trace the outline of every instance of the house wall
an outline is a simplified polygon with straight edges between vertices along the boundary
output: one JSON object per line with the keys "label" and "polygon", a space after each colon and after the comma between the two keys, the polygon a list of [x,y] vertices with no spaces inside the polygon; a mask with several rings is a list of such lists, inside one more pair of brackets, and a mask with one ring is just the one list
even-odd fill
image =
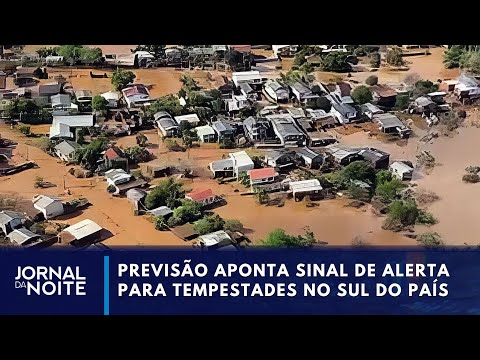
{"label": "house wall", "polygon": [[252,186],[255,185],[267,183],[275,181],[275,177],[269,177],[265,178],[252,180],[250,181]]}
{"label": "house wall", "polygon": [[4,235],[7,235],[16,228],[23,224],[22,223],[21,219],[14,219],[9,222],[5,224],[0,224],[0,227]]}
{"label": "house wall", "polygon": [[54,201],[54,202],[50,204],[45,208],[40,210],[44,215],[46,219],[49,219],[63,214],[64,210],[61,201]]}

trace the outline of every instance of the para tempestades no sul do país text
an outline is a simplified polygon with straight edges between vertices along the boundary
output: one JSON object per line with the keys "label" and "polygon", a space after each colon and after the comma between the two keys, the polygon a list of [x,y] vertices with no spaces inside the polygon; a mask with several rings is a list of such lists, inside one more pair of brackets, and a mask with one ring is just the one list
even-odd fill
{"label": "para tempestades no sul do pa\u00eds text", "polygon": [[[210,267],[202,263],[194,264],[188,259],[182,263],[166,264],[136,263],[119,263],[117,269],[118,282],[117,293],[119,297],[155,297],[159,296],[192,297],[293,297],[297,296],[310,297],[325,297],[329,296],[344,297],[397,297],[403,294],[412,297],[448,297],[448,285],[445,281],[450,275],[447,266],[443,264],[396,263],[379,266],[372,263],[364,264],[358,263],[349,268],[344,264],[322,264],[298,263],[294,267],[283,264],[267,263],[257,264],[241,263],[218,264]],[[139,282],[122,282],[123,279],[139,279]],[[176,279],[167,283],[161,282],[162,278]],[[343,281],[336,283],[328,281],[336,278]],[[390,281],[393,279],[407,279],[407,281]],[[246,281],[226,281],[241,278]],[[147,280],[155,278],[154,283]]]}

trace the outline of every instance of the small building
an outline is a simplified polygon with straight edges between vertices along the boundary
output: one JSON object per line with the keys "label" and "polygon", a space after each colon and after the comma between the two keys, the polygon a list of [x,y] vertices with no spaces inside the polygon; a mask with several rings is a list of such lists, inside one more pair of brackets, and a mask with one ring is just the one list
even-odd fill
{"label": "small building", "polygon": [[230,123],[224,121],[218,120],[213,122],[212,123],[212,127],[216,133],[216,136],[219,142],[223,142],[225,140],[234,140],[235,130]]}
{"label": "small building", "polygon": [[413,176],[413,173],[414,169],[411,163],[412,162],[400,161],[396,161],[391,164],[390,164],[389,168],[393,175],[397,178],[402,181],[405,180],[411,180]]}
{"label": "small building", "polygon": [[0,213],[0,228],[5,236],[7,235],[15,229],[21,227],[24,223],[26,219],[25,215],[22,213],[13,211],[3,210]]}
{"label": "small building", "polygon": [[78,107],[75,103],[73,107],[72,106],[71,98],[69,94],[57,94],[50,97],[50,99],[51,105],[54,110],[63,110],[78,109]]}
{"label": "small building", "polygon": [[333,144],[337,143],[337,139],[331,135],[325,132],[312,132],[307,134],[307,145],[311,147],[327,146]]}
{"label": "small building", "polygon": [[41,212],[46,220],[53,218],[60,215],[64,214],[64,208],[62,200],[58,198],[44,195],[38,195],[32,198],[34,208]]}
{"label": "small building", "polygon": [[136,84],[125,88],[121,91],[124,98],[128,108],[132,108],[137,107],[144,105],[148,105],[151,101],[149,92],[147,88],[142,84]]}
{"label": "small building", "polygon": [[375,114],[373,120],[380,124],[379,129],[383,132],[389,134],[394,134],[398,135],[402,138],[408,137],[412,132],[412,130],[405,126],[401,120],[396,116],[392,114],[388,113],[382,114]]}
{"label": "small building", "polygon": [[216,142],[216,135],[217,135],[215,131],[212,127],[208,125],[203,125],[205,126],[200,126],[195,128],[195,130],[200,141],[204,143],[212,143]]}
{"label": "small building", "polygon": [[282,57],[287,57],[294,56],[298,49],[298,45],[272,45],[272,48],[274,56],[280,59]]}
{"label": "small building", "polygon": [[233,166],[234,176],[238,178],[240,174],[248,171],[249,170],[254,169],[254,164],[252,160],[245,151],[239,151],[237,152],[231,153],[229,154],[230,158],[233,162]]}
{"label": "small building", "polygon": [[39,67],[17,67],[15,74],[15,78],[17,79],[24,78],[34,78],[41,79],[45,77],[45,72]]}
{"label": "small building", "polygon": [[445,80],[440,83],[439,88],[440,91],[451,92],[452,92],[455,90],[455,86],[458,84],[458,80]]}
{"label": "small building", "polygon": [[305,110],[304,112],[303,108],[297,107],[289,107],[286,109],[289,114],[290,114],[292,118],[297,119],[305,118],[306,117]]}
{"label": "small building", "polygon": [[75,97],[77,101],[78,102],[85,105],[89,105],[90,107],[93,98],[93,94],[92,91],[88,90],[77,90],[79,91],[75,91]]}
{"label": "small building", "polygon": [[454,88],[454,93],[460,100],[465,98],[470,99],[474,99],[480,97],[480,81],[474,77],[464,73],[459,76],[457,83]]}
{"label": "small building", "polygon": [[371,164],[374,169],[387,169],[389,164],[390,154],[381,150],[373,148],[362,149],[359,153],[363,159]]}
{"label": "small building", "polygon": [[118,147],[109,147],[105,152],[103,156],[104,163],[105,169],[122,169],[128,172],[128,160],[123,153]]}
{"label": "small building", "polygon": [[372,93],[373,100],[377,105],[388,108],[391,108],[395,106],[397,93],[395,90],[385,85],[374,85],[369,87]]}
{"label": "small building", "polygon": [[112,108],[116,108],[118,107],[118,103],[121,97],[120,93],[116,91],[108,91],[110,92],[102,93],[101,96],[102,97],[108,102],[107,107]]}
{"label": "small building", "polygon": [[289,87],[291,92],[294,96],[297,102],[302,104],[306,106],[312,106],[316,104],[316,100],[317,98],[318,100],[319,96],[318,94],[314,94],[310,88],[308,88],[308,86],[301,82],[293,82],[288,85],[290,86]]}
{"label": "small building", "polygon": [[435,91],[437,92],[428,93],[427,96],[435,103],[439,105],[445,103],[445,97],[447,94],[446,92],[440,91]]}
{"label": "small building", "polygon": [[262,141],[267,139],[268,127],[269,121],[263,118],[259,118],[251,116],[243,121],[244,132],[246,136],[249,140],[253,142],[258,141]]}
{"label": "small building", "polygon": [[276,168],[280,170],[287,170],[295,167],[295,152],[284,149],[280,150],[274,150],[270,151],[265,155],[264,159],[265,165]]}
{"label": "small building", "polygon": [[180,125],[183,122],[187,122],[192,126],[196,126],[200,123],[200,119],[199,119],[197,114],[194,113],[192,114],[183,115],[179,116],[175,116],[174,118],[176,122],[176,123]]}
{"label": "small building", "polygon": [[62,56],[47,56],[45,59],[46,65],[49,66],[57,66],[64,65],[65,63],[64,57]]}
{"label": "small building", "polygon": [[362,104],[360,107],[362,114],[369,118],[371,120],[372,120],[374,115],[383,113],[385,112],[376,106],[370,103],[364,103],[366,104]]}
{"label": "small building", "polygon": [[360,149],[353,149],[345,147],[342,147],[334,145],[331,145],[326,148],[328,153],[332,155],[333,159],[337,164],[345,166],[353,162],[358,160],[362,160],[362,156],[359,153]]}
{"label": "small building", "polygon": [[420,113],[425,113],[429,114],[435,111],[437,107],[437,104],[430,99],[430,98],[426,96],[422,96],[415,99],[414,103],[416,108],[416,111]]}
{"label": "small building", "polygon": [[335,116],[336,120],[341,124],[347,124],[351,122],[357,118],[357,113],[356,109],[352,106],[344,103],[337,99],[332,96],[330,98],[332,105],[330,113]]}
{"label": "small building", "polygon": [[231,114],[237,113],[242,109],[248,107],[250,103],[246,96],[242,95],[234,95],[230,98],[223,99],[225,104],[226,110],[227,111]]}
{"label": "small building", "polygon": [[263,84],[263,80],[261,76],[259,71],[243,71],[241,72],[233,72],[232,75],[232,80],[235,85],[235,86],[239,87],[240,82],[241,83],[247,83],[251,85],[255,84],[259,84],[260,86]]}
{"label": "small building", "polygon": [[225,178],[232,177],[234,176],[234,172],[233,165],[234,165],[233,161],[230,157],[229,159],[224,159],[212,162],[208,166],[210,170],[213,174],[213,178]]}
{"label": "small building", "polygon": [[201,246],[207,248],[210,250],[216,249],[232,245],[233,242],[230,236],[223,230],[220,230],[215,232],[199,236],[198,240],[200,245]]}
{"label": "small building", "polygon": [[103,228],[91,220],[87,219],[79,222],[64,229],[58,236],[60,243],[65,244],[69,244],[73,246],[82,246],[96,242],[100,239],[101,233]]}
{"label": "small building", "polygon": [[319,109],[306,109],[306,111],[313,126],[316,129],[334,126],[336,122],[335,119],[334,115],[331,113],[327,113],[323,110]]}
{"label": "small building", "polygon": [[69,140],[65,140],[60,143],[54,146],[55,155],[57,156],[62,160],[67,163],[73,161],[75,158],[75,154],[76,150],[81,146],[77,143]]}
{"label": "small building", "polygon": [[293,181],[289,182],[289,189],[291,192],[295,201],[300,201],[305,195],[314,196],[318,196],[322,194],[323,189],[318,179],[309,179],[311,180]]}
{"label": "small building", "polygon": [[176,121],[172,118],[170,114],[164,111],[161,111],[154,114],[155,123],[159,131],[163,137],[173,137],[177,136],[178,132],[178,125]]}
{"label": "small building", "polygon": [[267,115],[266,119],[270,121],[273,127],[275,133],[280,140],[281,144],[287,146],[306,146],[306,137],[305,135],[298,126],[293,118],[288,114],[274,114],[272,115]]}
{"label": "small building", "polygon": [[218,197],[215,195],[211,189],[197,189],[185,195],[185,199],[193,201],[201,204],[204,206],[212,204],[217,201],[218,201]]}
{"label": "small building", "polygon": [[159,207],[154,209],[148,210],[148,214],[150,214],[154,216],[160,216],[166,219],[170,217],[173,213],[173,210],[166,206],[161,206]]}
{"label": "small building", "polygon": [[122,169],[112,169],[105,172],[105,176],[107,180],[108,185],[116,186],[122,184],[130,182],[132,180],[133,176]]}
{"label": "small building", "polygon": [[267,95],[273,100],[278,103],[284,103],[289,101],[289,93],[288,89],[282,86],[279,82],[274,80],[269,80],[271,81],[267,81],[264,85],[264,90]]}
{"label": "small building", "polygon": [[22,228],[16,229],[11,232],[7,235],[7,237],[13,244],[21,246],[28,246],[41,241],[41,236],[23,227]]}
{"label": "small building", "polygon": [[126,193],[126,197],[130,203],[131,203],[134,209],[134,212],[138,212],[138,211],[143,209],[142,205],[141,205],[147,194],[146,190],[135,188],[131,189],[129,189]]}
{"label": "small building", "polygon": [[324,156],[310,149],[305,147],[306,148],[300,148],[295,151],[296,155],[296,159],[299,164],[304,167],[306,167],[312,169],[318,169],[323,164],[324,160]]}
{"label": "small building", "polygon": [[76,137],[76,132],[80,129],[94,127],[94,114],[78,114],[76,115],[54,115],[53,118],[52,125],[50,126],[49,137],[51,138],[55,138],[72,139]]}
{"label": "small building", "polygon": [[61,91],[61,84],[60,84],[56,82],[50,82],[52,83],[39,84],[38,87],[38,96],[45,96],[50,98],[51,96],[59,94]]}
{"label": "small building", "polygon": [[268,168],[255,169],[249,170],[248,173],[250,179],[250,183],[253,189],[257,184],[258,185],[275,182],[278,178],[279,174],[275,171],[275,168],[271,167],[266,167]]}

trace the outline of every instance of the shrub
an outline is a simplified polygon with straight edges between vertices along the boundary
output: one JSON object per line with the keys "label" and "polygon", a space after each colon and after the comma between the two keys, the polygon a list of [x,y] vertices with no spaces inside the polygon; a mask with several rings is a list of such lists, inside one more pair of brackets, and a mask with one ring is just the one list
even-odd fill
{"label": "shrub", "polygon": [[390,229],[394,226],[400,225],[405,226],[414,225],[417,219],[419,212],[419,210],[415,202],[411,200],[394,200],[390,205],[387,217],[384,223],[384,228]]}
{"label": "shrub", "polygon": [[113,185],[109,185],[107,188],[107,192],[110,193],[114,193],[116,191],[116,187]]}
{"label": "shrub", "polygon": [[167,206],[171,208],[175,208],[181,204],[180,199],[184,197],[184,192],[182,188],[182,184],[178,183],[172,178],[168,178],[161,181],[157,187],[156,187],[148,193],[145,199],[145,205],[147,209],[154,209],[161,206]]}
{"label": "shrub", "polygon": [[179,145],[177,141],[172,139],[165,139],[165,144],[166,148],[170,151],[178,152],[182,152],[186,151],[186,149],[180,145]]}
{"label": "shrub", "polygon": [[238,220],[234,219],[228,219],[230,220],[225,220],[224,229],[225,231],[238,232],[242,232],[244,227],[242,223]]}
{"label": "shrub", "polygon": [[167,221],[167,226],[172,228],[173,227],[178,226],[183,224],[182,220],[178,217],[172,216]]}
{"label": "shrub", "polygon": [[476,174],[480,172],[480,166],[469,166],[465,169],[468,173],[475,174]]}
{"label": "shrub", "polygon": [[405,94],[401,95],[397,95],[396,100],[395,107],[399,110],[404,110],[408,108],[409,103],[410,99],[409,95]]}
{"label": "shrub", "polygon": [[439,247],[444,246],[444,242],[439,234],[435,232],[426,232],[428,233],[424,233],[417,237],[417,242],[422,245],[426,247],[432,248],[433,247]]}
{"label": "shrub", "polygon": [[116,90],[121,90],[126,87],[127,87],[128,84],[132,83],[136,76],[132,71],[121,69],[117,69],[112,72],[111,82],[113,86],[114,86]]}
{"label": "shrub", "polygon": [[136,164],[142,162],[146,162],[152,159],[152,155],[146,148],[138,146],[132,146],[134,147],[129,147],[124,150],[124,153],[128,160],[132,163]]}
{"label": "shrub", "polygon": [[378,76],[374,75],[372,75],[368,77],[365,81],[366,84],[371,86],[374,85],[378,84]]}
{"label": "shrub", "polygon": [[379,68],[381,65],[381,57],[379,53],[377,52],[371,54],[370,65],[374,68]]}
{"label": "shrub", "polygon": [[371,92],[369,88],[363,85],[361,85],[357,87],[352,91],[351,95],[354,101],[359,104],[363,104],[372,101],[373,97]]}
{"label": "shrub", "polygon": [[404,65],[404,61],[402,57],[403,53],[401,49],[398,47],[392,47],[394,48],[388,50],[386,54],[386,61],[389,65],[396,66],[400,66]]}
{"label": "shrub", "polygon": [[433,225],[439,222],[438,221],[438,220],[430,213],[424,210],[419,210],[416,222],[420,224],[429,225]]}
{"label": "shrub", "polygon": [[465,49],[461,47],[463,46],[457,45],[453,45],[452,47],[445,52],[443,61],[445,65],[446,68],[455,68],[460,66],[460,60],[462,56],[465,52]]}
{"label": "shrub", "polygon": [[108,102],[106,99],[99,95],[97,95],[92,98],[92,109],[95,111],[105,112],[107,109]]}
{"label": "shrub", "polygon": [[175,209],[172,217],[177,218],[180,222],[182,224],[189,222],[195,221],[201,218],[203,213],[202,210],[202,205],[196,202],[188,200],[183,199],[180,206]]}
{"label": "shrub", "polygon": [[34,139],[33,144],[35,146],[46,152],[47,152],[53,149],[53,144],[48,137],[47,137],[44,136],[37,139]]}
{"label": "shrub", "polygon": [[197,220],[194,224],[194,229],[198,234],[202,235],[214,232],[223,229],[225,222],[218,214],[214,214],[216,215],[206,216],[202,218],[203,219]]}
{"label": "shrub", "polygon": [[28,125],[19,125],[18,127],[18,131],[19,131],[23,134],[27,136],[31,134],[31,127]]}
{"label": "shrub", "polygon": [[366,47],[360,46],[353,51],[353,55],[357,56],[358,57],[362,57],[367,55],[367,52],[365,48]]}
{"label": "shrub", "polygon": [[365,202],[371,201],[370,200],[371,195],[369,190],[360,186],[353,184],[351,184],[348,188],[348,192],[350,197],[353,199]]}
{"label": "shrub", "polygon": [[42,187],[44,180],[44,178],[39,176],[36,176],[34,182],[35,189],[36,188]]}
{"label": "shrub", "polygon": [[400,190],[402,190],[405,186],[402,182],[395,178],[389,181],[385,181],[377,185],[376,192],[377,196],[379,197],[381,201],[387,204],[398,198]]}
{"label": "shrub", "polygon": [[464,182],[473,183],[478,183],[480,180],[480,176],[477,174],[466,174],[464,175],[463,175],[462,179]]}
{"label": "shrub", "polygon": [[228,139],[224,139],[220,144],[220,148],[223,149],[231,149],[235,148],[235,144],[232,140]]}
{"label": "shrub", "polygon": [[307,247],[311,247],[317,242],[315,238],[313,232],[306,228],[305,234],[296,236],[289,235],[282,229],[275,229],[268,234],[265,239],[261,241],[261,245],[265,246],[274,247],[287,247],[292,248]]}
{"label": "shrub", "polygon": [[168,229],[168,225],[167,222],[163,216],[156,216],[154,219],[155,229],[158,230],[162,231]]}

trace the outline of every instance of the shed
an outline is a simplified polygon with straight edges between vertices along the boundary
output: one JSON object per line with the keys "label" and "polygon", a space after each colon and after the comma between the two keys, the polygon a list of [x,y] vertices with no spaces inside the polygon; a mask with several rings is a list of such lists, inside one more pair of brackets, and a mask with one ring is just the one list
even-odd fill
{"label": "shed", "polygon": [[56,109],[61,108],[61,109],[66,108],[70,108],[72,104],[70,95],[68,94],[58,94],[51,96],[50,100],[52,108]]}
{"label": "shed", "polygon": [[38,96],[50,96],[55,95],[60,93],[61,89],[61,84],[60,84],[56,82],[51,82],[53,83],[39,84],[38,87]]}
{"label": "shed", "polygon": [[73,141],[67,140],[65,140],[58,144],[54,147],[55,150],[55,154],[61,159],[66,162],[72,161],[74,158],[75,152],[80,146],[79,144]]}
{"label": "shed", "polygon": [[300,165],[307,167],[311,169],[318,169],[323,164],[324,160],[324,156],[308,148],[300,148],[295,151],[297,160],[302,164]]}
{"label": "shed", "polygon": [[392,114],[388,113],[378,114],[374,115],[373,120],[380,124],[380,130],[385,133],[394,133],[399,135],[402,137],[406,137],[412,132],[411,129],[407,128],[399,118]]}
{"label": "shed", "polygon": [[202,247],[206,247],[210,249],[225,247],[225,246],[232,245],[232,239],[225,231],[221,230],[215,232],[199,236],[199,242]]}
{"label": "shed", "polygon": [[198,125],[200,123],[200,119],[199,119],[197,114],[193,113],[191,114],[183,115],[179,116],[175,116],[174,118],[177,124],[180,124],[185,121],[194,126]]}
{"label": "shed", "polygon": [[4,235],[8,235],[10,232],[19,227],[23,224],[26,218],[24,214],[19,212],[4,210],[0,211],[0,228]]}
{"label": "shed", "polygon": [[17,245],[26,246],[35,242],[41,239],[41,236],[32,232],[26,228],[22,227],[23,228],[16,229],[11,232],[7,235],[7,238],[13,243]]}
{"label": "shed", "polygon": [[262,82],[262,78],[259,71],[245,71],[241,72],[233,72],[232,75],[232,81],[234,82],[235,86],[239,86],[240,83],[255,83]]}
{"label": "shed", "polygon": [[58,198],[44,195],[38,195],[32,198],[34,208],[38,210],[43,214],[45,219],[50,219],[63,214],[64,212],[64,208],[62,200]]}
{"label": "shed", "polygon": [[228,158],[229,159],[224,159],[212,162],[209,164],[209,168],[212,172],[213,174],[213,178],[230,177],[234,176],[234,168],[233,170],[234,163],[232,159]]}
{"label": "shed", "polygon": [[101,231],[104,229],[100,226],[88,218],[84,220],[79,222],[66,228],[58,235],[60,243],[65,244],[69,244],[73,246],[79,246],[84,245],[95,242],[100,238]]}
{"label": "shed", "polygon": [[374,99],[378,105],[383,106],[390,108],[394,106],[396,101],[397,92],[393,89],[385,85],[374,85],[369,87],[371,91]]}
{"label": "shed", "polygon": [[288,102],[289,98],[289,93],[288,89],[283,86],[278,82],[275,80],[270,80],[265,83],[264,86],[265,93],[272,99],[276,102]]}
{"label": "shed", "polygon": [[389,160],[390,154],[384,151],[373,148],[365,148],[367,149],[362,149],[359,153],[362,157],[362,158],[370,163],[374,168],[375,169],[387,169],[389,164]]}
{"label": "shed", "polygon": [[198,137],[201,142],[207,143],[211,143],[216,142],[216,133],[214,129],[210,126],[208,125],[203,125],[205,126],[201,126],[194,128],[197,133]]}
{"label": "shed", "polygon": [[147,194],[145,190],[136,188],[133,188],[126,191],[126,197],[131,204],[132,202],[133,208],[134,206],[134,211],[137,211],[141,209],[140,205],[142,201],[143,201]]}
{"label": "shed", "polygon": [[266,166],[271,166],[277,168],[281,170],[288,169],[295,166],[295,152],[284,149],[279,150],[272,150],[266,153],[264,158],[264,162],[268,165]]}
{"label": "shed", "polygon": [[233,166],[234,174],[237,178],[241,173],[246,172],[254,168],[254,164],[252,160],[245,151],[240,151],[238,152],[230,153],[229,155],[233,162]]}
{"label": "shed", "polygon": [[353,149],[345,147],[342,147],[334,145],[329,145],[331,146],[327,146],[327,150],[332,156],[335,162],[341,165],[347,165],[352,162],[358,160],[362,159],[361,155],[359,155],[359,149]]}
{"label": "shed", "polygon": [[113,185],[113,186],[129,182],[132,178],[133,176],[122,169],[112,169],[105,172],[105,176],[109,185]]}
{"label": "shed", "polygon": [[318,179],[309,179],[311,180],[294,181],[289,183],[289,188],[292,193],[295,200],[305,195],[320,195],[323,189]]}
{"label": "shed", "polygon": [[377,114],[381,114],[385,112],[376,106],[370,103],[366,103],[362,105],[361,104],[360,108],[363,114],[367,116],[369,119],[373,119],[373,116]]}
{"label": "shed", "polygon": [[414,168],[410,165],[412,165],[411,162],[401,161],[394,161],[389,167],[390,170],[394,176],[400,180],[411,180],[413,176],[413,174]]}
{"label": "shed", "polygon": [[166,206],[161,206],[159,207],[148,211],[148,213],[154,216],[161,216],[165,218],[169,217],[173,214],[173,210]]}

